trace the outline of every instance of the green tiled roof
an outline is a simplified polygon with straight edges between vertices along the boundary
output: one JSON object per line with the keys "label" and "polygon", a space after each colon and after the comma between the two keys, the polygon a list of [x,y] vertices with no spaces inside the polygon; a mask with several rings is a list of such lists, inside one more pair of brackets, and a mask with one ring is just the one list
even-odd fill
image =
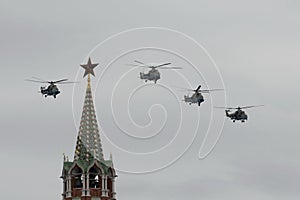
{"label": "green tiled roof", "polygon": [[89,163],[79,159],[80,160],[76,160],[73,162],[68,161],[63,163],[63,169],[67,171],[68,172],[73,165],[75,163],[86,172],[87,172],[88,168],[94,164],[95,163],[99,164],[107,175],[108,171],[108,169],[111,168],[113,168],[112,161],[110,160],[102,160],[100,161],[94,160],[90,162]]}
{"label": "green tiled roof", "polygon": [[73,164],[73,162],[66,161],[68,162],[64,162],[63,165],[63,169],[67,171],[70,169]]}

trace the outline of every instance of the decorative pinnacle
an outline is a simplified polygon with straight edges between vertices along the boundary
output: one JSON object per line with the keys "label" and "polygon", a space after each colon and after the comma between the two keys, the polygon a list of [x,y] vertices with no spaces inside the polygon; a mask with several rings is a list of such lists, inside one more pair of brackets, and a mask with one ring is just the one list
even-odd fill
{"label": "decorative pinnacle", "polygon": [[[79,65],[85,69],[85,72],[83,76],[84,78],[86,75],[93,74],[91,75],[95,76],[93,69],[98,65],[98,63],[94,64],[92,62],[90,56],[87,63],[88,64],[80,64],[82,65]],[[90,77],[89,75],[88,78],[88,82],[90,78]]]}

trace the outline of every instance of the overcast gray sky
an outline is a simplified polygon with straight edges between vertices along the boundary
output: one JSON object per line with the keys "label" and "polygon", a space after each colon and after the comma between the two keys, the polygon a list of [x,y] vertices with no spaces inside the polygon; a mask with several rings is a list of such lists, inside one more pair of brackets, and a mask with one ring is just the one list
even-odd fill
{"label": "overcast gray sky", "polygon": [[[188,35],[203,45],[218,66],[226,91],[217,94],[205,95],[206,100],[200,108],[176,102],[186,93],[166,88],[173,85],[196,87],[199,83],[208,88],[223,87],[221,79],[204,50],[193,45],[191,41],[169,32],[135,32],[107,42],[91,53],[92,60],[101,64],[95,69],[96,77],[92,80],[98,121],[101,128],[101,137],[106,159],[111,151],[118,171],[117,188],[117,198],[122,200],[153,199],[179,199],[183,198],[213,200],[226,199],[230,200],[249,199],[262,200],[299,199],[300,161],[299,133],[300,123],[299,82],[300,23],[300,4],[297,0],[205,1],[152,0],[148,1],[24,1],[0,0],[0,23],[1,27],[0,48],[1,131],[0,152],[2,179],[0,186],[2,197],[7,200],[26,199],[37,199],[41,196],[46,200],[61,199],[62,183],[59,178],[62,168],[62,152],[73,158],[78,126],[85,92],[86,80],[82,79],[83,72],[79,66],[96,46],[110,36],[129,29],[143,27],[162,27],[179,31]],[[260,104],[265,104],[265,107],[248,110],[249,120],[246,124],[233,123],[226,119],[219,142],[209,156],[202,160],[198,159],[199,150],[209,126],[212,112],[214,116],[212,128],[223,123],[224,115],[223,110],[215,110],[210,107],[224,103],[225,94],[229,106]],[[162,71],[159,85],[144,85],[137,77],[141,69],[132,69],[124,64],[140,58],[144,62],[170,62],[174,65],[183,67],[179,74],[173,71]],[[57,99],[41,97],[38,91],[41,85],[23,81],[32,76],[37,76],[48,80],[66,78],[81,81],[73,88],[72,84],[59,86],[62,92]],[[115,146],[136,153],[147,153],[163,147],[174,138],[174,143],[156,154],[136,157],[118,150]],[[152,173],[136,175],[122,172],[150,170],[164,166],[184,152],[183,156],[169,167]],[[146,50],[129,53],[111,62],[126,51],[145,46],[168,48],[169,52]],[[203,76],[196,73],[190,64],[169,51],[179,52],[196,66]],[[125,131],[136,137],[149,137],[158,132],[155,137],[144,140],[135,140],[125,135]],[[208,142],[209,147],[218,136],[213,130]],[[135,126],[128,119],[127,107],[135,124],[148,127]],[[130,101],[127,105],[131,91],[140,86]],[[188,78],[188,83],[182,80],[180,74]]]}

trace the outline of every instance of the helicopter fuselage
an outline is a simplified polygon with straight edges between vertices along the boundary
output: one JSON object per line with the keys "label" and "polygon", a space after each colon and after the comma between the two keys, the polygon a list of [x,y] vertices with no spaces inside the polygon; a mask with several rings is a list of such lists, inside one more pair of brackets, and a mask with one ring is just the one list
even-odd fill
{"label": "helicopter fuselage", "polygon": [[154,81],[154,83],[158,82],[156,81],[160,79],[160,74],[158,70],[156,69],[152,69],[147,73],[140,72],[140,79],[145,80],[145,82],[150,81]]}
{"label": "helicopter fuselage", "polygon": [[34,77],[31,77],[34,79],[26,79],[26,81],[42,83],[46,83],[50,84],[46,87],[40,87],[40,93],[45,97],[49,96],[53,96],[55,99],[57,95],[61,93],[56,85],[57,84],[62,84],[77,83],[75,82],[70,82],[66,81],[69,79],[63,79],[55,81],[49,81]]}
{"label": "helicopter fuselage", "polygon": [[201,103],[204,102],[204,98],[202,94],[200,93],[194,93],[192,96],[184,95],[184,100],[185,102],[191,104],[189,105],[193,104],[198,103],[198,105],[199,107]]}
{"label": "helicopter fuselage", "polygon": [[238,110],[232,113],[229,113],[229,110],[225,110],[226,116],[230,118],[233,122],[241,120],[239,121],[244,122],[248,119],[247,113],[246,115],[245,111],[238,109]]}
{"label": "helicopter fuselage", "polygon": [[46,97],[49,96],[53,96],[55,99],[56,97],[60,92],[57,86],[53,84],[51,84],[46,88],[47,87],[43,87],[39,88],[42,90],[39,92],[42,92],[40,93]]}

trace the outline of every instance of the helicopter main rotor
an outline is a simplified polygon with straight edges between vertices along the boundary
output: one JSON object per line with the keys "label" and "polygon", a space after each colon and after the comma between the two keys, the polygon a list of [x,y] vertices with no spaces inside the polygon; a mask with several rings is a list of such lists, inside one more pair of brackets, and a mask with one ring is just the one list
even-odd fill
{"label": "helicopter main rotor", "polygon": [[174,86],[175,87],[181,90],[190,91],[192,91],[196,93],[209,93],[211,91],[222,91],[225,89],[210,89],[200,90],[201,86],[200,84],[196,89],[191,89],[178,87]]}
{"label": "helicopter main rotor", "polygon": [[129,64],[132,66],[147,68],[156,69],[154,68],[165,69],[183,69],[180,67],[162,67],[165,66],[172,64],[170,62],[157,65],[150,65],[140,61],[135,60],[133,61],[137,63],[140,65],[134,64]]}
{"label": "helicopter main rotor", "polygon": [[235,110],[247,109],[251,108],[265,106],[263,105],[253,105],[249,106],[245,106],[239,107],[241,106],[235,107],[216,107],[214,108],[219,108],[223,109],[232,110],[237,109]]}
{"label": "helicopter main rotor", "polygon": [[[31,77],[34,79],[27,79],[24,81],[28,81],[42,83],[48,83],[52,85],[55,84],[64,84],[73,83],[77,83],[79,82],[74,82],[66,81],[69,79],[63,79],[55,81],[48,81],[35,77]],[[34,80],[35,79],[37,80]]]}

